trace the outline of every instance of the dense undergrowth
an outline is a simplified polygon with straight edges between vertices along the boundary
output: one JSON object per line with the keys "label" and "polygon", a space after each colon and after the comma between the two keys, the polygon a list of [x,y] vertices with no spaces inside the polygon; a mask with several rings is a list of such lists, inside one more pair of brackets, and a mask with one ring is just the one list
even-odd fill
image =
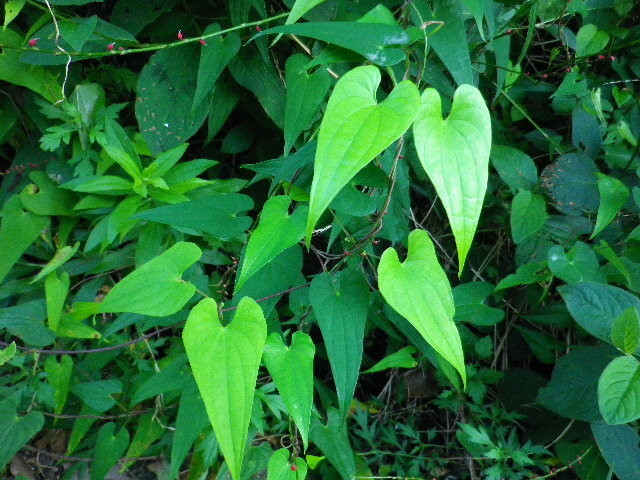
{"label": "dense undergrowth", "polygon": [[640,351],[640,187],[640,13],[632,0],[477,0],[349,1],[7,0],[0,46],[0,473],[3,478],[320,479],[640,479]]}

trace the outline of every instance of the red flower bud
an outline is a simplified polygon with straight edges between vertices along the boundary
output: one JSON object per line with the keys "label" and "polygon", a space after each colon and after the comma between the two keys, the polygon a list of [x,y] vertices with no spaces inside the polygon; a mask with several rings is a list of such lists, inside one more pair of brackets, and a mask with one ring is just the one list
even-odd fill
{"label": "red flower bud", "polygon": [[542,78],[546,79],[547,77],[548,79],[548,73],[547,75],[546,73],[542,75]]}
{"label": "red flower bud", "polygon": [[261,32],[261,28],[257,25],[256,24],[255,29],[259,32]]}
{"label": "red flower bud", "polygon": [[115,47],[115,43],[112,43],[108,45],[107,48],[108,51],[113,51]]}
{"label": "red flower bud", "polygon": [[510,29],[506,31],[506,35],[507,33],[508,35],[512,33],[512,30]]}
{"label": "red flower bud", "polygon": [[29,43],[30,47],[36,47],[38,39],[39,38],[33,38],[29,40]]}
{"label": "red flower bud", "polygon": [[207,44],[205,40],[201,38],[200,41],[199,39],[201,45],[206,46]]}
{"label": "red flower bud", "polygon": [[604,55],[600,55],[599,54],[598,59],[602,60],[606,58],[605,57]]}
{"label": "red flower bud", "polygon": [[293,470],[294,472],[298,470],[298,468],[295,464],[290,466],[292,472]]}
{"label": "red flower bud", "polygon": [[610,59],[612,62],[615,61],[615,56],[611,56]]}
{"label": "red flower bud", "polygon": [[571,71],[571,68],[570,67],[566,67],[566,71],[569,72]]}
{"label": "red flower bud", "polygon": [[124,47],[120,46],[119,49],[119,51],[124,51]]}
{"label": "red flower bud", "polygon": [[183,35],[181,30],[179,30],[177,34],[177,38],[180,40],[184,39],[183,38]]}

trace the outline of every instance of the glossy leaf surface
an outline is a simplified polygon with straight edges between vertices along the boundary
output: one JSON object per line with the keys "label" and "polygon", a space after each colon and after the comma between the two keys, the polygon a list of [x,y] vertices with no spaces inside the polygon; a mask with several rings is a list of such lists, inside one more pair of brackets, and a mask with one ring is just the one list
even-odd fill
{"label": "glossy leaf surface", "polygon": [[454,302],[449,282],[444,271],[438,262],[433,244],[427,233],[421,230],[414,230],[408,237],[408,253],[405,261],[401,263],[394,248],[388,248],[382,255],[378,269],[378,284],[380,292],[390,306],[409,321],[426,341],[443,357],[456,368],[466,385],[466,377],[464,359],[460,337],[453,319],[455,311]]}
{"label": "glossy leaf surface", "polygon": [[483,203],[487,185],[489,156],[491,145],[491,124],[488,110],[481,93],[474,87],[462,84],[456,91],[453,98],[453,104],[449,116],[443,120],[440,96],[436,90],[429,88],[421,95],[422,104],[413,128],[416,148],[422,165],[429,176],[447,213],[456,242],[459,260],[459,273],[461,273],[475,233]]}
{"label": "glossy leaf surface", "polygon": [[376,98],[376,91],[381,79],[380,72],[375,66],[363,66],[351,70],[338,81],[329,100],[320,129],[316,153],[306,236],[309,243],[313,229],[322,214],[342,188],[377,155],[405,132],[415,117],[419,104],[418,90],[412,82],[406,81],[399,83],[385,100],[378,105]]}
{"label": "glossy leaf surface", "polygon": [[201,394],[211,423],[232,476],[236,480],[240,478],[258,371],[266,336],[266,323],[260,306],[250,298],[246,297],[240,301],[232,323],[225,327],[220,323],[217,306],[213,300],[208,298],[201,301],[192,310],[183,331],[183,340],[195,379]]}
{"label": "glossy leaf surface", "polygon": [[603,371],[598,383],[598,402],[601,414],[607,424],[623,424],[631,422],[640,418],[640,362],[632,356],[622,356],[614,359]]}

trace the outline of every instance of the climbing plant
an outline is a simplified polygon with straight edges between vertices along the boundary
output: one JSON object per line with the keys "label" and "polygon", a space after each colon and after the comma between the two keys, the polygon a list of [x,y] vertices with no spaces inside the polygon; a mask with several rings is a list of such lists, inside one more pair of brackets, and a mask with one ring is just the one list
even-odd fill
{"label": "climbing plant", "polygon": [[14,478],[190,478],[295,480],[314,479],[447,479],[640,478],[640,318],[640,195],[639,11],[631,1],[388,0],[384,1],[305,0],[220,2],[163,0],[7,0],[0,42],[0,474]]}

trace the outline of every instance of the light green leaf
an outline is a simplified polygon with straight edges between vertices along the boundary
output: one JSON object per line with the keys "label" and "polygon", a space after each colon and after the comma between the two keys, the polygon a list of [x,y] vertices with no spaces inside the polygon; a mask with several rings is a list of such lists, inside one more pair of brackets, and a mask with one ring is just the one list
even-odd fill
{"label": "light green leaf", "polygon": [[528,191],[520,191],[513,199],[510,219],[512,235],[514,243],[519,244],[543,228],[547,217],[546,206],[544,198]]}
{"label": "light green leaf", "polygon": [[209,417],[221,449],[234,480],[240,480],[242,463],[252,409],[253,398],[260,360],[265,342],[267,327],[261,308],[256,302],[246,296],[239,303],[233,322],[226,327],[222,326],[218,317],[217,304],[210,298],[202,300],[192,310],[183,331],[183,339],[186,351]]}
{"label": "light green leaf", "polygon": [[592,24],[588,24],[581,27],[576,36],[576,57],[583,57],[592,55],[599,52],[605,48],[609,40],[609,36],[606,32],[598,30],[596,26]]}
{"label": "light green leaf", "polygon": [[612,326],[611,335],[613,345],[622,351],[627,354],[632,354],[637,350],[640,343],[640,318],[635,307],[628,307],[621,315],[617,317]]}
{"label": "light green leaf", "polygon": [[30,283],[34,283],[53,272],[63,265],[74,256],[80,246],[80,242],[76,242],[75,246],[65,246],[56,251],[53,258],[50,260],[34,278]]}
{"label": "light green leaf", "polygon": [[414,84],[408,81],[399,83],[385,100],[377,105],[376,92],[381,79],[380,72],[375,66],[362,66],[351,70],[338,81],[329,100],[320,128],[311,190],[310,209],[306,235],[307,243],[310,241],[313,229],[321,215],[341,189],[363,168],[375,157],[405,132],[415,117],[419,104],[419,93]]}
{"label": "light green leaf", "polygon": [[268,466],[267,480],[304,480],[306,477],[308,469],[305,460],[299,457],[295,459],[296,470],[292,470],[293,465],[290,461],[290,452],[286,449],[282,448],[273,453],[269,461]]}
{"label": "light green leaf", "polygon": [[601,173],[596,173],[598,189],[600,194],[600,202],[597,215],[596,225],[590,239],[594,237],[604,229],[610,223],[626,202],[629,195],[629,191],[625,184],[616,178],[610,177]]}
{"label": "light green leaf", "polygon": [[332,275],[325,273],[316,276],[312,281],[309,292],[309,298],[322,333],[337,393],[341,414],[345,417],[349,409],[359,374],[362,356],[364,332],[369,302],[369,287],[362,275],[355,270],[347,269]]}
{"label": "light green leaf", "polygon": [[49,274],[45,281],[45,290],[48,326],[52,331],[57,332],[65,301],[69,290],[70,280],[69,276],[67,272],[62,272],[59,278],[55,273]]}
{"label": "light green leaf", "polygon": [[392,248],[388,248],[382,255],[378,269],[378,284],[380,292],[390,306],[409,321],[426,341],[459,372],[466,387],[465,364],[460,336],[453,319],[455,311],[453,298],[449,282],[444,271],[438,262],[433,244],[427,233],[421,230],[415,230],[409,234],[408,245],[408,253],[405,261],[400,263],[397,252]]}
{"label": "light green leaf", "polygon": [[130,193],[133,187],[133,182],[129,181],[117,176],[107,175],[85,177],[74,179],[60,186],[75,191],[89,193],[99,193],[105,195],[120,195]]}
{"label": "light green leaf", "polygon": [[315,347],[310,337],[303,332],[295,332],[292,337],[291,346],[287,347],[283,342],[280,335],[276,333],[271,334],[266,341],[263,355],[265,364],[275,383],[289,412],[300,432],[305,450],[308,446],[308,436],[313,398],[313,360],[315,352]]}
{"label": "light green leaf", "polygon": [[429,88],[422,95],[422,105],[413,127],[416,148],[421,162],[435,187],[447,213],[456,242],[459,260],[459,274],[461,273],[476,230],[487,186],[489,156],[491,145],[491,127],[488,109],[481,94],[476,88],[469,85],[462,85],[455,91],[451,112],[446,120],[442,120],[441,101],[440,96],[436,90]]}
{"label": "light green leaf", "polygon": [[258,226],[251,235],[244,253],[242,263],[235,290],[239,290],[249,278],[280,253],[299,242],[303,238],[308,211],[306,206],[298,207],[294,213],[289,216],[288,211],[291,200],[288,196],[275,196],[265,202]]}
{"label": "light green leaf", "polygon": [[[235,56],[239,50],[241,45],[241,40],[236,32],[231,32],[223,38],[219,35],[208,39],[206,47],[201,49],[197,80],[197,85],[193,100],[192,111],[195,111],[202,102],[213,87],[217,79],[227,65]],[[203,35],[207,35],[220,31],[220,26],[214,23],[205,28]]]}
{"label": "light green leaf", "polygon": [[0,366],[4,365],[4,364],[10,360],[15,356],[17,349],[15,342],[11,342],[7,347],[1,350],[0,351]]}
{"label": "light green leaf", "polygon": [[20,200],[18,196],[12,196],[4,205],[0,213],[1,217],[0,230],[0,264],[0,284],[24,252],[38,237],[43,229],[49,225],[49,217],[36,215],[30,212],[23,210]]}
{"label": "light green leaf", "polygon": [[326,0],[296,0],[289,14],[285,23],[287,25],[292,24],[298,21],[304,15],[313,8]]}
{"label": "light green leaf", "polygon": [[178,242],[162,254],[139,267],[116,284],[102,301],[99,312],[124,312],[137,313],[150,316],[166,316],[174,314],[182,308],[195,292],[196,288],[193,284],[183,281],[180,277],[185,270],[199,259],[202,253],[197,245],[187,242]]}
{"label": "light green leaf", "polygon": [[632,356],[623,356],[613,359],[605,369],[600,377],[598,384],[598,405],[604,420],[609,424],[614,425],[628,423],[640,418],[640,362]]}
{"label": "light green leaf", "polygon": [[10,24],[10,22],[14,20],[20,12],[24,6],[27,0],[7,0],[5,4],[5,10],[4,29]]}
{"label": "light green leaf", "polygon": [[63,410],[69,391],[73,367],[73,359],[68,355],[63,355],[59,363],[54,356],[49,356],[45,363],[45,370],[47,377],[47,381],[53,389],[55,406],[54,410],[56,414],[60,414]]}
{"label": "light green leaf", "polygon": [[110,470],[120,458],[129,444],[129,433],[125,427],[121,427],[118,433],[114,435],[116,424],[111,421],[102,426],[98,433],[93,454],[93,461],[91,465],[91,471],[90,480],[101,480],[105,479]]}
{"label": "light green leaf", "polygon": [[383,371],[392,368],[415,368],[419,363],[415,360],[414,356],[417,351],[416,347],[407,346],[387,356],[362,373],[373,373]]}
{"label": "light green leaf", "polygon": [[326,69],[321,68],[309,76],[305,67],[308,62],[308,57],[298,54],[288,57],[285,68],[286,92],[286,102],[284,116],[285,155],[287,155],[301,132],[309,128],[316,114],[325,98],[331,84],[331,79]]}

